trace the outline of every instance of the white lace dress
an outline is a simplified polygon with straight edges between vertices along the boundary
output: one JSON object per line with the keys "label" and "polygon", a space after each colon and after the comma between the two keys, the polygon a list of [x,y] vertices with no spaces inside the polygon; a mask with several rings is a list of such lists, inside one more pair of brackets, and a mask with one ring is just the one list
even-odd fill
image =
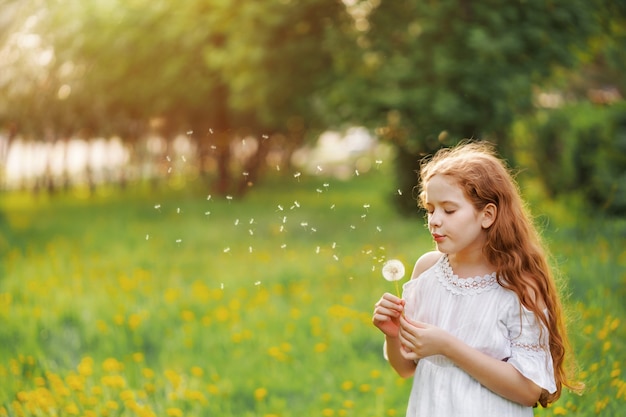
{"label": "white lace dress", "polygon": [[[483,277],[461,279],[453,273],[445,254],[436,264],[417,278],[406,283],[403,288],[403,297],[406,301],[406,315],[411,319],[431,324],[446,330],[469,345],[492,357],[507,361],[520,371],[523,375],[551,393],[556,391],[552,359],[547,349],[547,330],[540,341],[540,325],[533,313],[524,308],[520,309],[520,303],[516,294],[499,286],[494,273]],[[460,417],[502,417],[533,416],[533,409],[510,401],[490,391],[442,355],[435,355],[420,360],[417,365],[407,411],[407,417],[425,416]]]}

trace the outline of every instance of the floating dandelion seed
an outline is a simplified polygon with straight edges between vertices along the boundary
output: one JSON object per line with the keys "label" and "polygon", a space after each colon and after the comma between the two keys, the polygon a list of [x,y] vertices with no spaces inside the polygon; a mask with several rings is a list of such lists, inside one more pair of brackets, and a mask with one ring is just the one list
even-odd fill
{"label": "floating dandelion seed", "polygon": [[265,139],[269,139],[269,135],[265,134],[261,136],[263,137],[261,138]]}
{"label": "floating dandelion seed", "polygon": [[193,134],[193,130],[190,130],[185,133],[188,135],[192,135]]}
{"label": "floating dandelion seed", "polygon": [[317,188],[316,191],[318,193],[322,193],[323,191],[321,189]]}
{"label": "floating dandelion seed", "polygon": [[287,246],[287,245],[283,243],[281,246],[281,249],[285,249]]}
{"label": "floating dandelion seed", "polygon": [[181,212],[180,208],[177,208],[177,214],[180,214],[180,210]]}
{"label": "floating dandelion seed", "polygon": [[224,288],[224,283],[220,283],[220,289],[223,290]]}
{"label": "floating dandelion seed", "polygon": [[317,229],[315,228],[311,228],[311,232],[317,232]]}
{"label": "floating dandelion seed", "polygon": [[334,210],[335,206],[335,204],[332,204],[330,207],[331,210]]}
{"label": "floating dandelion seed", "polygon": [[339,261],[339,259],[337,255],[335,254],[333,254],[333,257],[335,261]]}
{"label": "floating dandelion seed", "polygon": [[227,253],[230,252],[231,248],[230,250],[230,247],[227,247],[223,249],[223,253]]}
{"label": "floating dandelion seed", "polygon": [[249,172],[244,171],[244,172],[241,174],[245,177],[249,176]]}
{"label": "floating dandelion seed", "polygon": [[276,165],[276,170],[279,171],[280,171],[280,166],[278,165]]}
{"label": "floating dandelion seed", "polygon": [[183,162],[186,162],[186,159],[184,155],[181,155],[181,158]]}
{"label": "floating dandelion seed", "polygon": [[397,191],[398,195],[400,195],[401,197],[402,193],[402,192],[399,188]]}
{"label": "floating dandelion seed", "polygon": [[213,195],[208,195],[207,197],[207,201],[211,200],[212,196]]}
{"label": "floating dandelion seed", "polygon": [[166,159],[169,163],[171,160],[172,159],[168,156],[170,155],[166,156]]}
{"label": "floating dandelion seed", "polygon": [[294,205],[298,208],[300,208],[300,205],[298,201],[296,201],[298,200],[294,201]]}
{"label": "floating dandelion seed", "polygon": [[397,295],[400,297],[400,293],[398,285],[398,281],[404,277],[405,273],[405,268],[402,262],[396,259],[392,259],[384,263],[382,270],[382,275],[387,281],[391,281],[395,282],[396,290]]}
{"label": "floating dandelion seed", "polygon": [[182,241],[182,239],[178,239],[177,238],[176,243],[180,244]]}
{"label": "floating dandelion seed", "polygon": [[204,214],[208,216],[209,215],[212,213],[210,211],[206,211]]}
{"label": "floating dandelion seed", "polygon": [[233,196],[229,195],[227,195],[226,198],[227,200],[231,201],[233,200]]}
{"label": "floating dandelion seed", "polygon": [[333,248],[331,249],[335,249],[337,245],[336,242],[333,242],[331,247]]}
{"label": "floating dandelion seed", "polygon": [[209,128],[209,133],[212,134],[213,134],[213,132],[212,128]]}
{"label": "floating dandelion seed", "polygon": [[236,219],[234,223],[235,226],[238,226],[239,222],[239,219]]}
{"label": "floating dandelion seed", "polygon": [[375,163],[377,166],[378,167],[384,162],[381,160],[376,160]]}
{"label": "floating dandelion seed", "polygon": [[362,214],[361,217],[363,219],[367,217],[367,214]]}
{"label": "floating dandelion seed", "polygon": [[153,207],[158,210],[159,209],[161,208],[161,205],[159,204],[157,204]]}
{"label": "floating dandelion seed", "polygon": [[280,211],[283,211],[283,207],[280,205],[277,206]]}
{"label": "floating dandelion seed", "polygon": [[321,166],[317,165],[317,168],[318,172],[322,172],[323,170]]}
{"label": "floating dandelion seed", "polygon": [[318,254],[320,253],[320,246],[317,246],[315,251],[317,255]]}
{"label": "floating dandelion seed", "polygon": [[376,265],[372,265],[372,272],[374,272],[376,267],[374,266]]}
{"label": "floating dandelion seed", "polygon": [[253,284],[256,286],[259,286],[261,283],[261,281],[257,281]]}
{"label": "floating dandelion seed", "polygon": [[282,223],[285,224],[287,220],[287,216],[283,216]]}
{"label": "floating dandelion seed", "polygon": [[350,229],[354,230],[357,228],[353,225],[348,226],[350,227]]}
{"label": "floating dandelion seed", "polygon": [[249,253],[252,253],[253,251],[253,250],[252,246],[249,246],[248,250],[249,248]]}
{"label": "floating dandelion seed", "polygon": [[301,226],[306,230],[308,226],[308,222],[301,222],[300,225]]}
{"label": "floating dandelion seed", "polygon": [[217,146],[215,145],[211,145],[210,148],[212,150],[216,150],[217,148]]}
{"label": "floating dandelion seed", "polygon": [[172,167],[169,167],[167,172],[168,174],[172,172]]}
{"label": "floating dandelion seed", "polygon": [[370,208],[370,204],[364,204],[363,207],[364,208],[367,210]]}
{"label": "floating dandelion seed", "polygon": [[280,232],[282,233],[284,230],[284,225],[281,225],[279,231]]}
{"label": "floating dandelion seed", "polygon": [[325,183],[324,182],[323,187],[327,188],[331,185],[329,183]]}
{"label": "floating dandelion seed", "polygon": [[382,230],[380,226],[376,226],[376,230],[379,232],[382,232]]}
{"label": "floating dandelion seed", "polygon": [[249,231],[249,233],[251,236],[255,234],[254,233],[252,229],[247,230]]}
{"label": "floating dandelion seed", "polygon": [[249,224],[254,224],[254,218],[252,218],[249,220]]}
{"label": "floating dandelion seed", "polygon": [[149,240],[149,234],[146,234],[146,240]]}
{"label": "floating dandelion seed", "polygon": [[296,172],[294,175],[294,178],[298,179],[298,182],[301,175],[301,173],[300,172]]}
{"label": "floating dandelion seed", "polygon": [[358,176],[360,175],[358,169],[355,169],[355,175]]}

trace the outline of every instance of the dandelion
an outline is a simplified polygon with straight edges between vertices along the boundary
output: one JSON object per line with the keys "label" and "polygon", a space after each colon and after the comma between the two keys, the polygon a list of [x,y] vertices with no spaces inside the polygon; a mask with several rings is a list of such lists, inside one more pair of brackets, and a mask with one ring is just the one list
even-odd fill
{"label": "dandelion", "polygon": [[387,261],[383,266],[382,271],[383,276],[387,281],[391,281],[395,282],[396,292],[400,297],[400,293],[398,285],[398,281],[404,277],[405,273],[405,268],[402,262],[395,259]]}

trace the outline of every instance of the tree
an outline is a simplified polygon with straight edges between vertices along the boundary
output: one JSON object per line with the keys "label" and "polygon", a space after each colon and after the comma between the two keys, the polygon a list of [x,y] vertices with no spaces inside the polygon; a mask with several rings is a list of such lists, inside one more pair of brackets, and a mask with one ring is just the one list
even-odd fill
{"label": "tree", "polygon": [[516,116],[532,109],[532,86],[549,76],[556,67],[572,65],[576,61],[575,48],[584,48],[585,41],[596,28],[592,5],[582,0],[549,2],[538,0],[508,2],[453,0],[431,2],[413,1],[381,1],[377,7],[365,11],[367,21],[357,41],[360,47],[353,65],[348,65],[343,70],[347,81],[336,90],[332,99],[336,105],[342,100],[343,117],[369,121],[381,136],[393,143],[398,148],[397,175],[402,193],[400,206],[414,212],[415,203],[411,191],[417,181],[409,174],[418,168],[420,158],[444,144],[454,143],[463,138],[481,138],[498,143],[501,152],[510,157],[512,153],[507,147],[506,130]]}

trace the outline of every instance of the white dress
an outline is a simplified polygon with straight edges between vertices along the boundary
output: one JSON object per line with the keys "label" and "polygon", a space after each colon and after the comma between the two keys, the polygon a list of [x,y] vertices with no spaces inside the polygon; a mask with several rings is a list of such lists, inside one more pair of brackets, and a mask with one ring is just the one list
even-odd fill
{"label": "white dress", "polygon": [[[449,332],[469,345],[490,356],[510,363],[526,377],[551,393],[556,391],[552,359],[547,346],[548,335],[545,327],[540,339],[540,323],[530,311],[522,307],[516,294],[503,288],[497,283],[495,273],[484,277],[460,278],[453,274],[447,255],[443,255],[434,266],[403,286],[403,297],[406,301],[405,313],[408,318],[437,326]],[[407,417],[425,416],[462,417],[502,417],[533,416],[533,409],[510,401],[494,393],[485,387],[442,355],[435,355],[418,360],[407,410]]]}

